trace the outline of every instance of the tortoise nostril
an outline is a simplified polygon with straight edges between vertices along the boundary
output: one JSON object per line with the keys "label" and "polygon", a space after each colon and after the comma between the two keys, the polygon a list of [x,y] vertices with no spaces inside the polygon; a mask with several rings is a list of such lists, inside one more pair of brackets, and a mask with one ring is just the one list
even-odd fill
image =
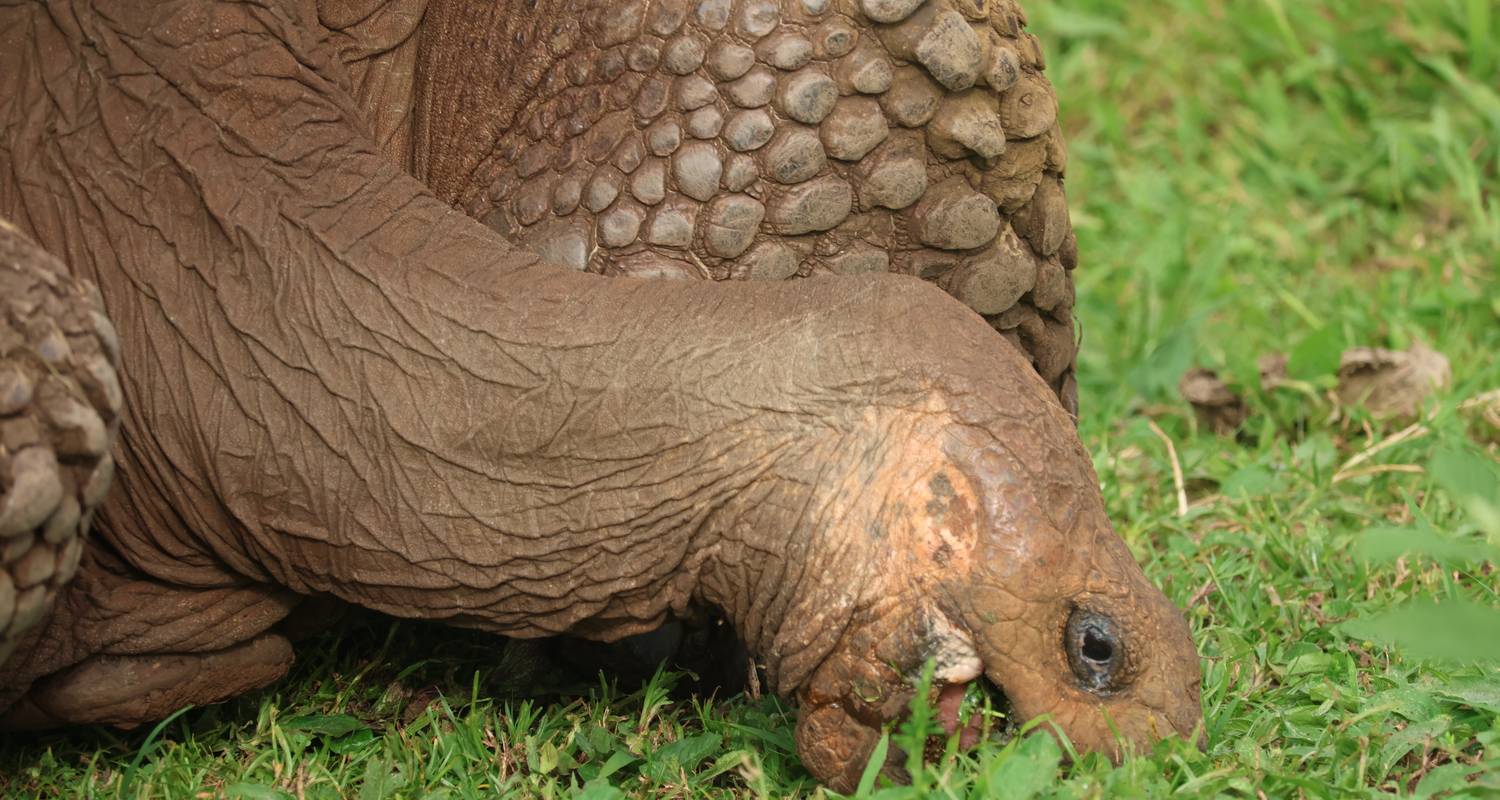
{"label": "tortoise nostril", "polygon": [[1097,663],[1108,663],[1113,655],[1113,647],[1108,641],[1100,637],[1093,631],[1087,631],[1084,636],[1081,650],[1084,658]]}

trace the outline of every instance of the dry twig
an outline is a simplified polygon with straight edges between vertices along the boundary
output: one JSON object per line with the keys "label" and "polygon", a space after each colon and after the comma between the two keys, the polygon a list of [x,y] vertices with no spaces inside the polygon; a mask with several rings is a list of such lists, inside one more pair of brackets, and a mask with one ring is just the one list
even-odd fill
{"label": "dry twig", "polygon": [[1343,464],[1335,473],[1332,480],[1335,484],[1354,476],[1349,474],[1358,466],[1368,461],[1381,452],[1402,443],[1414,440],[1430,432],[1426,426],[1420,423],[1413,424],[1356,454]]}
{"label": "dry twig", "polygon": [[1178,517],[1185,517],[1188,512],[1188,505],[1183,474],[1174,444],[1170,438],[1156,422],[1148,418],[1147,422],[1150,429],[1165,445],[1170,460],[1177,499]]}

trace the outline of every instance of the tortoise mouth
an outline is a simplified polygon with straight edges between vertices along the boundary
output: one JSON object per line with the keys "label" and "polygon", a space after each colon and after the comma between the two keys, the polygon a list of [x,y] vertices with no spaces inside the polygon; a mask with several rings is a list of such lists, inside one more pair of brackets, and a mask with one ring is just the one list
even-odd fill
{"label": "tortoise mouth", "polygon": [[942,684],[934,687],[933,706],[944,735],[929,737],[924,755],[930,760],[940,757],[953,740],[959,750],[970,750],[987,740],[1001,745],[1015,736],[1019,728],[1010,699],[999,685],[983,676],[974,680]]}

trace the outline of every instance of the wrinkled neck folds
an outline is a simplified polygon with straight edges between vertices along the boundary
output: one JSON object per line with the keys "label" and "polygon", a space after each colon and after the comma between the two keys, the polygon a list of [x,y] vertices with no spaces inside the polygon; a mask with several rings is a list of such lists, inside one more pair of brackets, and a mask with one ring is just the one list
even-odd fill
{"label": "wrinkled neck folds", "polygon": [[816,439],[800,441],[778,458],[775,469],[727,502],[714,517],[714,531],[701,573],[699,597],[723,611],[760,662],[777,691],[789,691],[799,685],[836,646],[853,620],[873,607],[916,588],[903,561],[917,527],[910,500],[919,492],[923,457],[936,417],[923,410],[874,406],[844,418]]}

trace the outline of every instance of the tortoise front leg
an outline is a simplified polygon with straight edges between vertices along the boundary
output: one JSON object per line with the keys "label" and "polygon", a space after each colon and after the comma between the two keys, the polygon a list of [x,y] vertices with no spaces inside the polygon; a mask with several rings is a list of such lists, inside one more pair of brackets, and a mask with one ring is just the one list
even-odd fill
{"label": "tortoise front leg", "polygon": [[283,676],[293,662],[291,646],[280,625],[302,598],[284,590],[240,580],[214,589],[175,586],[143,576],[115,555],[106,543],[95,542],[84,555],[77,576],[62,592],[46,623],[25,639],[25,646],[13,657],[0,684],[1,729],[18,730],[50,728],[69,724],[104,724],[126,727],[162,718],[184,705],[211,704],[265,685]]}
{"label": "tortoise front leg", "polygon": [[115,556],[104,541],[86,546],[87,535],[114,476],[113,449],[124,399],[116,373],[120,347],[93,283],[71,277],[65,266],[0,218],[0,491],[0,710],[0,727],[16,729],[85,722],[128,725],[161,717],[184,704],[213,702],[264,684],[284,674],[292,659],[287,639],[267,632],[297,601],[291,593],[231,578],[218,588],[175,587],[146,577]]}

